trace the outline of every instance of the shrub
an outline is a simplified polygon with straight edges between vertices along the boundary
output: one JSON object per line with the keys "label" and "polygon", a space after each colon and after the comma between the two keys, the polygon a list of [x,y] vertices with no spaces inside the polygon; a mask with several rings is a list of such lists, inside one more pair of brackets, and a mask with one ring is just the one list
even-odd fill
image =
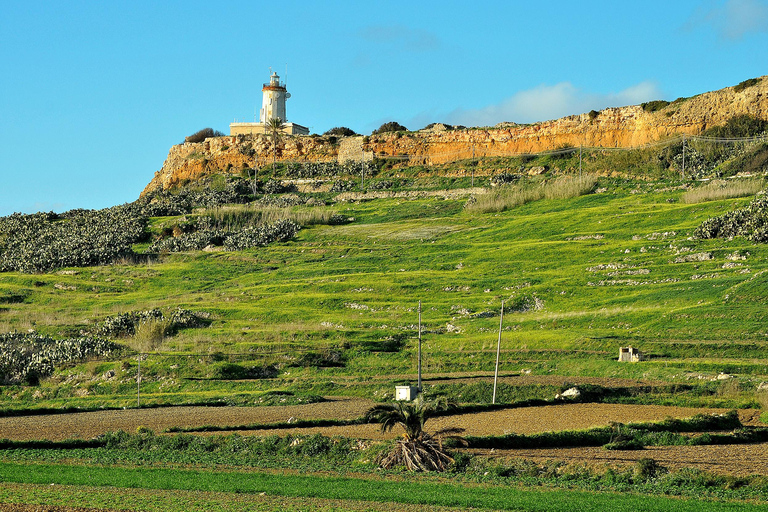
{"label": "shrub", "polygon": [[185,137],[185,143],[198,143],[203,141],[207,138],[224,136],[224,132],[216,131],[209,127],[208,128],[204,128],[196,132],[189,136]]}
{"label": "shrub", "polygon": [[642,458],[637,461],[635,468],[635,477],[642,481],[654,478],[664,472],[666,472],[666,468],[660,465],[652,458]]}
{"label": "shrub", "polygon": [[157,349],[167,336],[172,333],[172,325],[170,321],[162,318],[152,318],[139,323],[136,329],[133,342],[131,344],[132,348],[140,352],[149,352]]}
{"label": "shrub", "polygon": [[391,122],[387,122],[383,124],[377,129],[372,132],[372,135],[385,133],[389,132],[408,131],[406,127],[396,122],[392,121]]}
{"label": "shrub", "polygon": [[590,120],[594,120],[595,119],[599,116],[599,112],[595,110],[591,110],[588,114]]}
{"label": "shrub", "polygon": [[492,186],[498,186],[517,182],[521,180],[522,176],[518,174],[507,173],[505,172],[491,177],[490,182]]}
{"label": "shrub", "polygon": [[291,365],[295,367],[344,367],[344,356],[340,351],[334,350],[326,350],[321,353],[311,352],[307,352],[298,357]]}
{"label": "shrub", "polygon": [[270,179],[264,186],[264,192],[268,194],[278,194],[290,191],[292,187],[283,185],[281,181],[272,179]]}
{"label": "shrub", "polygon": [[106,318],[99,326],[96,331],[99,336],[115,337],[135,335],[140,324],[156,321],[168,321],[168,327],[167,334],[173,334],[180,329],[201,327],[210,325],[209,314],[177,308],[168,317],[159,309],[123,313]]}
{"label": "shrub", "polygon": [[330,191],[336,193],[340,193],[350,191],[355,189],[356,185],[355,181],[349,180],[340,180],[334,182],[331,187]]}
{"label": "shrub", "polygon": [[758,174],[768,172],[768,144],[762,143],[752,146],[746,153],[740,154],[736,157],[726,162],[719,167],[718,171],[721,176],[730,176],[739,173]]}
{"label": "shrub", "polygon": [[768,195],[762,194],[745,207],[727,213],[721,216],[711,218],[706,220],[698,226],[694,232],[694,237],[703,239],[722,238],[731,238],[737,236],[742,236],[752,241],[764,243],[768,242]]}
{"label": "shrub", "polygon": [[393,182],[385,180],[378,181],[372,181],[368,182],[367,188],[370,190],[383,190],[390,189],[394,186]]}
{"label": "shrub", "polygon": [[759,135],[768,130],[768,121],[746,114],[731,117],[724,126],[717,126],[706,130],[701,134],[705,136],[723,138],[734,138],[751,137]]}
{"label": "shrub", "polygon": [[148,250],[155,253],[165,253],[195,251],[204,249],[209,246],[220,246],[224,242],[226,235],[224,232],[217,230],[202,230],[191,233],[187,233],[177,237],[164,238],[153,243]]}
{"label": "shrub", "polygon": [[748,88],[756,85],[760,82],[760,78],[752,78],[741,82],[734,87],[733,92],[738,93]]}
{"label": "shrub", "polygon": [[134,205],[122,205],[100,210],[71,210],[60,215],[49,213],[40,213],[29,215],[15,214],[0,219],[0,231],[4,236],[0,241],[0,271],[44,272],[58,268],[109,264],[119,259],[133,257],[132,245],[146,238],[147,221]]}
{"label": "shrub", "polygon": [[213,366],[212,378],[226,380],[256,379],[267,378],[275,378],[278,374],[278,368],[273,365],[245,367],[236,363],[220,362]]}
{"label": "shrub", "polygon": [[224,241],[224,247],[228,250],[241,250],[259,246],[264,246],[275,241],[279,241],[283,242],[292,239],[301,227],[291,220],[282,220],[272,224],[255,227],[245,228],[241,231],[228,236]]}
{"label": "shrub", "polygon": [[347,127],[335,127],[330,129],[326,131],[323,135],[328,136],[339,136],[344,137],[356,135],[356,132]]}
{"label": "shrub", "polygon": [[41,378],[52,374],[57,364],[83,360],[87,358],[107,355],[119,350],[120,346],[102,338],[81,337],[77,338],[59,339],[32,334],[9,333],[0,335],[0,379],[6,383],[18,383],[27,382],[35,385]]}
{"label": "shrub", "polygon": [[661,100],[655,100],[653,101],[641,103],[641,106],[645,112],[654,112],[663,109],[671,103],[669,101]]}

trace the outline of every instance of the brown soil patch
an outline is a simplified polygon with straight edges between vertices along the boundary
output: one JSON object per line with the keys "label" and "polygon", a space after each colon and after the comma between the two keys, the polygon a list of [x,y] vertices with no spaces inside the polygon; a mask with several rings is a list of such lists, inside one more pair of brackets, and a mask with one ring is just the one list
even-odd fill
{"label": "brown soil patch", "polygon": [[[250,407],[181,407],[0,418],[0,437],[15,440],[60,440],[76,438],[89,439],[109,431],[124,430],[132,433],[139,425],[160,432],[171,427],[188,427],[208,425],[229,426],[283,422],[291,419],[352,419],[360,416],[373,405],[373,401],[357,398],[338,398],[322,403],[294,406]],[[641,405],[563,403],[558,405],[520,408],[436,418],[427,423],[430,431],[450,427],[464,428],[466,434],[475,436],[502,435],[509,433],[528,434],[550,431],[576,430],[608,425],[611,421],[624,423],[658,421],[669,417],[684,418],[700,414],[722,413],[726,410]],[[521,458],[543,461],[553,460],[600,465],[634,464],[639,458],[653,458],[663,465],[671,468],[690,467],[726,474],[768,474],[768,444],[752,445],[669,447],[652,447],[637,451],[608,451],[601,448],[567,448],[540,450],[476,450],[485,456]],[[305,435],[319,433],[329,436],[337,435],[365,439],[391,439],[401,435],[399,428],[383,434],[377,424],[347,426],[238,431],[243,435]],[[755,411],[740,411],[742,423],[757,424]]]}
{"label": "brown soil patch", "polygon": [[759,475],[768,475],[768,443],[743,445],[671,446],[648,447],[642,450],[624,451],[611,451],[598,447],[573,448],[497,450],[471,450],[472,453],[497,458],[531,460],[537,462],[543,462],[557,460],[572,463],[579,463],[595,467],[607,466],[616,467],[634,465],[639,459],[648,458],[656,460],[661,466],[671,469],[691,468],[714,473],[738,476]]}
{"label": "brown soil patch", "polygon": [[0,439],[5,438],[13,440],[41,440],[90,439],[106,432],[121,430],[133,433],[140,425],[159,432],[171,427],[191,427],[208,425],[231,426],[265,423],[285,422],[291,418],[300,419],[352,419],[360,416],[373,405],[373,401],[356,398],[336,398],[326,402],[294,406],[232,407],[178,407],[98,411],[68,414],[29,416],[0,418]]}
{"label": "brown soil patch", "polygon": [[[437,430],[449,427],[463,428],[466,435],[479,436],[502,435],[510,433],[529,434],[551,431],[578,430],[607,425],[611,422],[619,422],[623,423],[660,421],[668,417],[681,418],[691,417],[699,413],[722,413],[726,410],[658,406],[610,404],[562,404],[549,406],[531,407],[441,417],[430,420],[428,424],[428,430]],[[330,436],[335,435],[368,439],[390,439],[398,437],[402,433],[396,429],[388,433],[381,433],[378,425],[369,424],[347,426],[265,430],[254,432],[258,435],[314,434],[319,433]],[[244,430],[241,434],[249,434]]]}
{"label": "brown soil patch", "polygon": [[[176,407],[134,410],[99,411],[70,414],[0,418],[0,437],[15,440],[60,440],[76,438],[89,439],[109,431],[124,430],[133,433],[140,425],[159,432],[172,427],[197,427],[207,425],[230,426],[284,422],[290,419],[352,419],[360,416],[373,405],[373,401],[357,398],[335,398],[327,402],[295,406],[247,407]],[[698,413],[716,413],[722,410],[643,405],[599,404],[565,404],[522,408],[450,416],[432,419],[428,425],[431,430],[452,427],[464,428],[467,435],[481,436],[511,433],[526,434],[550,431],[574,430],[607,425],[611,422],[623,423],[657,421],[670,417],[679,418],[691,417]],[[241,434],[264,435],[310,434],[317,433],[371,439],[389,439],[399,436],[400,432],[381,433],[377,424],[362,425],[264,430],[242,430]]]}

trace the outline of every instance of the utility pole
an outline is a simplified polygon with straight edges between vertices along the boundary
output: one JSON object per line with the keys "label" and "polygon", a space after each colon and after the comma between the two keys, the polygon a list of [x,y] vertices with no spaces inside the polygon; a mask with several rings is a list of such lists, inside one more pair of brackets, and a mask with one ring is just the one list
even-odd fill
{"label": "utility pole", "polygon": [[682,178],[685,179],[685,134],[683,134],[682,151]]}
{"label": "utility pole", "polygon": [[138,359],[137,385],[137,408],[140,408],[140,393],[141,371],[141,354],[139,354]]}
{"label": "utility pole", "polygon": [[361,175],[361,191],[364,190],[364,185],[365,173],[366,167],[365,156],[363,155]]}
{"label": "utility pole", "polygon": [[494,381],[492,404],[495,404],[497,388],[498,373],[500,356],[500,347],[502,327],[503,323],[504,302],[502,299],[501,305],[500,322],[498,338],[496,359]]}
{"label": "utility pole", "polygon": [[579,159],[579,174],[581,177],[582,173],[582,147],[580,144]]}
{"label": "utility pole", "polygon": [[417,385],[419,393],[421,392],[422,388],[422,352],[421,315],[422,311],[421,302],[419,299],[418,310],[418,383]]}

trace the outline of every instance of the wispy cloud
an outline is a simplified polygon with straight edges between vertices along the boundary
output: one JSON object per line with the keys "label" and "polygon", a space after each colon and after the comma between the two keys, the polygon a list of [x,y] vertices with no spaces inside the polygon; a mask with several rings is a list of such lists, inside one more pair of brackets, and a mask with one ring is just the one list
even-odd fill
{"label": "wispy cloud", "polygon": [[532,89],[519,92],[501,102],[478,109],[456,109],[445,116],[445,122],[470,126],[490,126],[505,121],[512,121],[520,123],[527,123],[547,120],[609,107],[630,105],[661,98],[661,93],[655,83],[646,80],[616,93],[602,94],[592,93],[579,89],[567,81],[552,86],[542,85]]}
{"label": "wispy cloud", "polygon": [[399,50],[418,52],[432,51],[438,48],[441,44],[439,38],[433,33],[423,29],[411,28],[399,25],[393,26],[387,26],[380,25],[366,27],[359,32],[359,36],[364,40],[383,45],[391,46]]}
{"label": "wispy cloud", "polygon": [[733,41],[738,40],[750,33],[768,32],[768,2],[764,0],[729,0],[711,8],[697,10],[685,25],[686,28],[697,28],[701,26],[708,26],[714,29],[720,37]]}

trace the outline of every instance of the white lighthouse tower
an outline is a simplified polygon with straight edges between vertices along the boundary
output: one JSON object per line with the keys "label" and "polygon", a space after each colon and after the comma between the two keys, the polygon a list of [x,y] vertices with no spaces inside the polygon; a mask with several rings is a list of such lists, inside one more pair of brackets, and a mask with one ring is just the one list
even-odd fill
{"label": "white lighthouse tower", "polygon": [[306,127],[293,123],[287,122],[286,109],[286,100],[291,97],[286,88],[285,83],[280,81],[279,75],[275,72],[272,72],[269,83],[264,83],[262,89],[262,105],[259,117],[259,123],[252,123],[234,122],[230,124],[230,135],[245,134],[252,134],[267,133],[270,120],[279,118],[284,124],[283,132],[292,135],[308,135],[310,131]]}
{"label": "white lighthouse tower", "polygon": [[263,95],[262,106],[260,113],[260,122],[266,124],[272,119],[280,118],[284,123],[287,120],[285,102],[290,96],[286,89],[285,84],[280,82],[279,77],[275,71],[270,77],[270,82],[263,85],[262,91]]}

